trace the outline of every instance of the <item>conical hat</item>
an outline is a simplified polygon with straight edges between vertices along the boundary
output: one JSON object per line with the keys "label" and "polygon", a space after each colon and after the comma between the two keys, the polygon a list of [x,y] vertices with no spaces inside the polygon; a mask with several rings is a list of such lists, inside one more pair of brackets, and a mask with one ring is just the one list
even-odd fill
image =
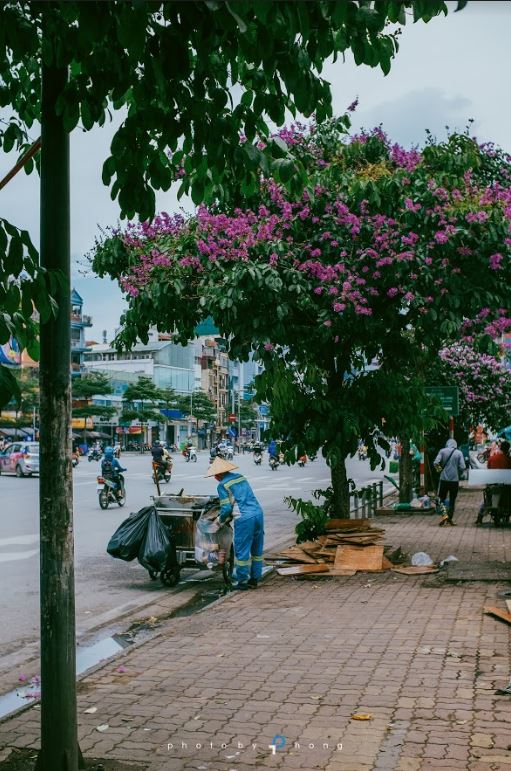
{"label": "conical hat", "polygon": [[221,458],[216,457],[208,469],[208,472],[205,476],[205,478],[210,477],[238,469],[239,467]]}

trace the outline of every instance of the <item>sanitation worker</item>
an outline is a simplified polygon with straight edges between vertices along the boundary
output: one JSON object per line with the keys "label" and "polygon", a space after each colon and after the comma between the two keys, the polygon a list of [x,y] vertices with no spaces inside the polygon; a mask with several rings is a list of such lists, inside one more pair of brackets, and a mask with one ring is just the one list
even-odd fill
{"label": "sanitation worker", "polygon": [[262,574],[263,558],[264,526],[264,517],[262,509],[254,494],[248,480],[241,474],[236,472],[238,466],[221,458],[216,457],[207,471],[206,477],[214,477],[219,483],[217,488],[221,507],[219,517],[219,521],[224,524],[234,519],[235,582],[232,587],[239,590],[256,589]]}

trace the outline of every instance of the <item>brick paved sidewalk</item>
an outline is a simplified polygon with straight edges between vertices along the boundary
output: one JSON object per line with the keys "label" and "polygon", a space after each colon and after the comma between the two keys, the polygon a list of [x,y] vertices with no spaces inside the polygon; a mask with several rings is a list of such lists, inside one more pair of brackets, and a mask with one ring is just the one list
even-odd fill
{"label": "brick paved sidewalk", "polygon": [[[302,580],[273,577],[255,593],[234,594],[194,617],[171,620],[161,635],[83,679],[79,687],[80,744],[85,755],[145,763],[151,771],[198,769],[210,771],[244,771],[255,767],[336,771],[424,771],[429,769],[511,771],[511,696],[495,696],[494,690],[507,684],[511,672],[509,626],[482,614],[484,604],[505,606],[496,593],[507,585],[488,582],[448,584],[441,578],[383,573],[341,578]],[[395,515],[381,520],[387,531],[386,542],[409,552],[426,551],[437,561],[451,554],[473,563],[509,560],[511,529],[473,526],[481,493],[465,491],[459,498],[457,528],[438,528],[436,515]],[[39,711],[34,708],[0,725],[0,746],[37,746]],[[273,753],[269,747],[275,734],[285,737],[286,745]],[[355,721],[350,718],[356,712],[372,714],[370,721]],[[96,714],[84,714],[88,707],[97,707]],[[109,724],[103,733],[96,727]]]}

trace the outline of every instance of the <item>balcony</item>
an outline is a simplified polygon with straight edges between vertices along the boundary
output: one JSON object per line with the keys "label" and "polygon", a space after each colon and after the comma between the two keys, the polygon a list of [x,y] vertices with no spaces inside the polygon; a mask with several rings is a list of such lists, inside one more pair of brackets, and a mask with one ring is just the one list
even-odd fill
{"label": "balcony", "polygon": [[90,315],[74,313],[70,313],[70,318],[72,325],[78,325],[83,327],[87,326],[88,327],[92,326],[92,319]]}

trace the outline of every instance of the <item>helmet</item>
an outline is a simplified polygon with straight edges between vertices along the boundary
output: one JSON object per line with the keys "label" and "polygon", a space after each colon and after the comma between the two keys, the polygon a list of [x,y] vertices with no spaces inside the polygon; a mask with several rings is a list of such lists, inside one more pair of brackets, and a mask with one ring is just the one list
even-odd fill
{"label": "helmet", "polygon": [[105,458],[112,458],[114,454],[114,451],[112,447],[110,446],[109,446],[105,448],[104,454]]}

